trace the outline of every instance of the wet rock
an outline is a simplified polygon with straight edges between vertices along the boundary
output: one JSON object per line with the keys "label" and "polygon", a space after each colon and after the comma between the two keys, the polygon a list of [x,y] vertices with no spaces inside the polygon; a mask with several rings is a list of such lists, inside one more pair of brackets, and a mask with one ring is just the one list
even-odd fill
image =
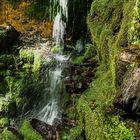
{"label": "wet rock", "polygon": [[75,127],[78,123],[76,120],[68,119],[70,118],[63,117],[63,124],[66,125]]}
{"label": "wet rock", "polygon": [[124,76],[128,69],[128,63],[124,62],[120,60],[117,62],[116,69],[116,81],[117,85],[121,86],[119,85],[121,85],[124,78]]}
{"label": "wet rock", "polygon": [[124,62],[133,63],[139,63],[140,61],[140,48],[128,48],[130,49],[126,49],[121,52],[119,56],[119,59]]}
{"label": "wet rock", "polygon": [[18,40],[19,34],[15,29],[15,28],[10,25],[0,25],[0,51],[4,51],[10,49],[12,49],[12,47],[11,47],[15,42],[16,41]]}
{"label": "wet rock", "polygon": [[43,122],[34,118],[35,119],[30,120],[32,121],[30,122],[33,128],[40,133],[45,140],[57,140],[58,139],[58,135],[57,132],[56,127],[50,125],[45,123],[46,122]]}
{"label": "wet rock", "polygon": [[127,73],[126,78],[125,78],[123,83],[122,86],[120,93],[121,93],[120,97],[119,97],[117,102],[114,104],[122,108],[126,111],[126,113],[133,117],[137,117],[140,116],[140,68],[137,68],[137,67],[132,70],[131,70]]}
{"label": "wet rock", "polygon": [[119,53],[116,69],[116,73],[117,71],[116,80],[118,81],[116,81],[118,85],[121,85],[125,74],[129,69],[130,67],[130,65],[134,67],[135,66],[140,64],[140,48],[132,47],[134,48],[128,48],[124,50],[123,50]]}

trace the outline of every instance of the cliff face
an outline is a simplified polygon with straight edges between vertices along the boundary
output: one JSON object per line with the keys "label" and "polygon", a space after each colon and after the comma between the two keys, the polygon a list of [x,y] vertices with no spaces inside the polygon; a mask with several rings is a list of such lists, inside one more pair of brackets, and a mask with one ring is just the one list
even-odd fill
{"label": "cliff face", "polygon": [[[91,7],[90,12],[87,19],[88,26],[90,30],[92,42],[97,53],[96,57],[99,62],[99,66],[97,69],[96,75],[92,83],[92,87],[87,90],[79,99],[77,108],[80,118],[80,122],[81,130],[85,136],[88,140],[106,139],[110,140],[115,139],[121,139],[119,140],[128,139],[134,139],[139,135],[139,131],[138,124],[130,120],[130,116],[134,119],[138,118],[139,112],[139,76],[139,27],[139,0],[124,0],[120,1],[116,0],[93,0]],[[124,120],[120,119],[125,116]],[[129,120],[125,120],[127,117]]]}

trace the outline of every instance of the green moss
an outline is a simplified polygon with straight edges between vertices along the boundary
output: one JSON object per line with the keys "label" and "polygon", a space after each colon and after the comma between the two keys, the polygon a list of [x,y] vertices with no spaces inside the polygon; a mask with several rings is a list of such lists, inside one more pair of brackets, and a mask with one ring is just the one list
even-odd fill
{"label": "green moss", "polygon": [[55,53],[59,53],[63,51],[63,46],[58,45],[54,45],[51,49],[51,52],[55,54]]}
{"label": "green moss", "polygon": [[33,63],[34,57],[34,53],[32,49],[20,49],[19,54],[20,60],[24,62],[24,63],[29,62],[29,63]]}
{"label": "green moss", "polygon": [[60,132],[59,136],[60,140],[83,140],[82,133],[83,133],[81,128],[82,127],[78,126],[72,128],[69,126],[65,126],[64,130],[61,132]]}
{"label": "green moss", "polygon": [[42,68],[42,60],[40,55],[36,50],[30,49],[20,49],[19,56],[20,54],[20,59],[23,63],[24,64],[23,67],[26,71],[27,69],[27,72],[32,71],[34,75],[34,76],[38,76],[39,73],[41,68]]}
{"label": "green moss", "polygon": [[34,52],[34,61],[32,71],[33,72],[35,76],[39,76],[40,71],[42,67],[42,60],[40,55],[36,52],[35,54]]}
{"label": "green moss", "polygon": [[11,132],[6,129],[4,129],[4,130],[0,136],[0,139],[3,140],[22,140],[17,136],[15,135]]}
{"label": "green moss", "polygon": [[91,35],[94,46],[96,49],[100,63],[104,65],[108,71],[109,68],[113,79],[112,83],[113,81],[114,87],[117,83],[116,82],[116,57],[121,47],[126,47],[131,43],[130,34],[131,23],[133,20],[134,13],[134,9],[136,2],[137,1],[132,0],[124,1],[126,0],[121,1],[111,0],[112,1],[106,0],[97,0],[99,1],[94,0],[92,4],[89,16],[88,15],[87,21],[89,28],[91,32]]}
{"label": "green moss", "polygon": [[140,39],[139,41],[140,35],[140,28],[139,24],[140,16],[140,1],[138,0],[136,0],[136,4],[134,14],[135,12],[135,15],[132,22],[131,21],[130,35],[130,39],[131,39],[133,44],[138,44],[139,46],[140,42]]}
{"label": "green moss", "polygon": [[86,61],[87,60],[95,56],[96,54],[96,52],[94,46],[91,44],[86,44],[85,47],[86,49],[84,54],[79,56],[73,56],[70,61],[72,64],[79,65]]}
{"label": "green moss", "polygon": [[82,130],[80,126],[76,126],[78,127],[75,127],[71,129],[70,130],[69,140],[83,140],[82,134]]}
{"label": "green moss", "polygon": [[130,32],[131,24],[132,20],[133,22],[134,10],[137,1],[131,0],[124,0],[120,1],[114,0],[94,0],[92,3],[90,12],[87,19],[88,26],[90,30],[91,34],[91,38],[97,53],[98,59],[101,65],[97,69],[96,74],[90,88],[86,91],[84,93],[80,98],[78,102],[77,108],[80,119],[80,125],[81,129],[85,132],[86,139],[93,140],[102,140],[100,139],[107,140],[130,140],[134,140],[134,134],[131,129],[126,128],[124,123],[120,120],[119,115],[115,115],[107,113],[113,107],[113,103],[115,98],[117,94],[118,87],[116,73],[117,56],[119,51],[122,47],[128,47],[132,42],[131,35],[133,34]]}
{"label": "green moss", "polygon": [[9,124],[9,122],[8,118],[0,118],[0,126],[3,127]]}
{"label": "green moss", "polygon": [[25,140],[43,140],[42,136],[37,132],[34,130],[33,129],[28,120],[24,120],[21,127],[19,131],[20,131],[20,132],[24,137]]}
{"label": "green moss", "polygon": [[92,4],[90,13],[88,17],[88,22],[87,22],[91,32],[92,40],[94,43],[100,59],[104,52],[103,53],[104,48],[106,50],[110,48],[112,44],[109,45],[109,40],[113,41],[112,43],[116,45],[118,47],[127,47],[127,46],[129,43],[129,30],[131,23],[131,22],[133,19],[134,9],[135,5],[135,1],[134,0],[124,1],[126,0],[119,1],[111,0],[113,1],[105,0],[106,1],[101,0],[97,1],[95,0]]}
{"label": "green moss", "polygon": [[71,59],[71,63],[77,65],[79,65],[83,63],[84,61],[84,56],[77,56],[79,57],[74,57]]}
{"label": "green moss", "polygon": [[98,140],[102,140],[100,139],[107,140],[116,140],[120,139],[121,140],[134,140],[134,135],[132,131],[126,128],[124,123],[120,121],[118,116],[112,115],[108,115],[103,112],[105,111],[101,109],[99,105],[97,107],[96,102],[92,101],[92,103],[91,104],[91,99],[93,100],[92,98],[90,99],[86,96],[82,96],[79,101],[78,106],[78,112],[80,115],[80,127],[85,131],[85,135],[87,139]]}
{"label": "green moss", "polygon": [[91,44],[86,44],[85,48],[86,46],[86,50],[84,56],[84,57],[86,60],[91,58],[95,56],[96,55],[96,51],[93,45]]}

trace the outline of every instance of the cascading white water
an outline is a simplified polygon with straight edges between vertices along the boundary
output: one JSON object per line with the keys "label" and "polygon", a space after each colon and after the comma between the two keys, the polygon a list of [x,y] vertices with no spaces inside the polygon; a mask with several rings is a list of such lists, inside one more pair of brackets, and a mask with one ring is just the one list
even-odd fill
{"label": "cascading white water", "polygon": [[[69,57],[62,55],[62,52],[59,51],[57,54],[52,54],[53,58],[54,59],[49,59],[49,61],[53,61],[55,60],[55,67],[49,69],[49,72],[46,77],[49,79],[50,79],[49,84],[47,87],[46,93],[44,94],[44,98],[46,101],[46,102],[37,115],[37,118],[47,123],[48,124],[52,125],[55,119],[60,119],[62,110],[61,107],[61,95],[63,91],[62,86],[63,81],[62,80],[62,72],[65,64]],[[66,23],[62,18],[63,15],[66,19],[67,22],[68,18],[68,10],[67,6],[68,0],[54,0],[54,4],[58,3],[60,7],[59,10],[57,8],[57,13],[54,19],[53,32],[53,39],[55,40],[56,46],[63,46],[64,40],[65,31],[66,27]],[[50,1],[51,5],[52,4],[51,0]],[[54,5],[52,9],[54,10]],[[64,49],[59,49],[62,50]],[[50,63],[52,62],[48,62]],[[48,72],[48,69],[47,70]],[[49,100],[46,100],[47,99]]]}
{"label": "cascading white water", "polygon": [[57,13],[57,16],[55,18],[53,28],[53,38],[55,39],[56,43],[57,44],[64,43],[64,39],[65,29],[66,25],[64,21],[62,20],[61,13]]}
{"label": "cascading white water", "polygon": [[68,8],[67,6],[68,0],[57,0],[60,6],[60,9],[57,13],[56,17],[54,18],[53,33],[53,37],[55,40],[57,45],[61,43],[64,43],[64,37],[66,26],[66,22],[64,21],[63,21],[62,17],[63,15],[66,19],[67,22],[68,19]]}

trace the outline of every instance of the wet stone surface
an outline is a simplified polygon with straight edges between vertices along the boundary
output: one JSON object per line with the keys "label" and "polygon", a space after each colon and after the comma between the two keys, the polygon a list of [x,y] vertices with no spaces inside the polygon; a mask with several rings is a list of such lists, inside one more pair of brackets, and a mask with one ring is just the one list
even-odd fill
{"label": "wet stone surface", "polygon": [[55,126],[52,126],[41,121],[36,119],[32,119],[30,123],[31,123],[32,127],[38,132],[40,133],[45,140],[57,140],[58,136],[57,131]]}
{"label": "wet stone surface", "polygon": [[131,70],[126,74],[126,78],[125,78],[121,88],[120,95],[117,102],[116,101],[116,105],[123,109],[124,109],[128,116],[135,118],[139,118],[140,116],[140,69],[139,67],[137,68],[137,67]]}

